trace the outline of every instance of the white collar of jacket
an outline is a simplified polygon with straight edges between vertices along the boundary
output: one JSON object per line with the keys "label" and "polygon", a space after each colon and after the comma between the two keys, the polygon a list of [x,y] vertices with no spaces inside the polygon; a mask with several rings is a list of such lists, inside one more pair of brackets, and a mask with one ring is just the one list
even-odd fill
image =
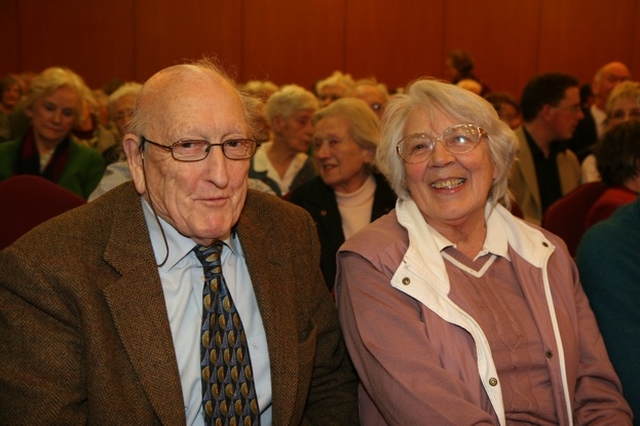
{"label": "white collar of jacket", "polygon": [[[439,253],[443,242],[443,237],[435,234],[433,229],[428,225],[419,209],[413,200],[398,200],[396,204],[396,213],[399,223],[407,230],[409,238],[409,246],[400,265],[391,279],[391,286],[419,301],[447,322],[458,325],[469,332],[473,338],[476,346],[477,362],[480,378],[493,406],[501,425],[506,424],[505,412],[500,383],[491,380],[498,377],[487,338],[477,322],[468,314],[448,298],[450,284],[443,258]],[[538,268],[544,268],[555,247],[541,231],[512,216],[508,210],[499,204],[494,208],[488,203],[485,212],[487,223],[487,229],[491,228],[492,235],[503,234],[505,247],[495,246],[494,250],[506,252],[509,246],[523,259]],[[551,313],[553,312],[548,280],[545,273],[545,292]],[[559,333],[556,329],[556,339],[561,347]]]}

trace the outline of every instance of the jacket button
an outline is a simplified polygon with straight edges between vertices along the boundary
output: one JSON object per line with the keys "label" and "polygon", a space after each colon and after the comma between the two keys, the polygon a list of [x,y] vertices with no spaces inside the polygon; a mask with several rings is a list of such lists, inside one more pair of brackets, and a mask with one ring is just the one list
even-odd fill
{"label": "jacket button", "polygon": [[495,378],[490,378],[489,381],[489,385],[493,387],[494,387],[498,384],[498,380]]}
{"label": "jacket button", "polygon": [[408,277],[404,277],[402,280],[403,285],[409,285],[411,281]]}
{"label": "jacket button", "polygon": [[553,352],[551,350],[547,350],[545,353],[545,357],[548,358],[552,358],[553,356]]}
{"label": "jacket button", "polygon": [[320,213],[321,216],[327,216],[327,211],[325,210],[321,210]]}

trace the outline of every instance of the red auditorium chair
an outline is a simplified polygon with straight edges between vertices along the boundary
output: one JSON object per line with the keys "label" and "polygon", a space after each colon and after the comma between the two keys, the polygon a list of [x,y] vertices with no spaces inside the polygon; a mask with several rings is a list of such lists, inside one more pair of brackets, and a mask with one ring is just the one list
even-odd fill
{"label": "red auditorium chair", "polygon": [[0,182],[0,250],[8,246],[25,233],[39,224],[66,211],[84,204],[86,202],[83,198],[56,184],[41,177],[33,175],[17,175]]}
{"label": "red auditorium chair", "polygon": [[543,217],[542,223],[542,227],[561,237],[566,244],[571,255],[575,257],[576,251],[585,230],[585,223],[587,215],[591,207],[607,188],[605,184],[599,181],[583,184],[554,203],[547,209]]}

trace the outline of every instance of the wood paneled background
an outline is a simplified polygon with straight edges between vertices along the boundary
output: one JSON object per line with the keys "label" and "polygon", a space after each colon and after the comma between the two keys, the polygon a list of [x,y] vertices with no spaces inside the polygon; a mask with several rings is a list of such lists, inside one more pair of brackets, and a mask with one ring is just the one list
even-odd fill
{"label": "wood paneled background", "polygon": [[538,72],[557,71],[574,74],[583,82],[589,82],[597,68],[611,60],[620,60],[630,67],[635,78],[640,80],[640,0],[249,0],[55,0],[2,0],[0,11],[0,39],[4,41],[0,54],[0,76],[9,72],[38,71],[53,65],[67,66],[81,74],[92,88],[100,87],[113,76],[142,82],[159,69],[186,59],[217,55],[240,82],[252,79],[269,79],[278,84],[295,83],[308,87],[337,69],[350,73],[355,78],[373,76],[390,87],[402,86],[423,74],[445,79],[445,56],[451,49],[462,48],[471,53],[476,63],[476,72],[494,90],[507,90],[517,96],[528,79]]}

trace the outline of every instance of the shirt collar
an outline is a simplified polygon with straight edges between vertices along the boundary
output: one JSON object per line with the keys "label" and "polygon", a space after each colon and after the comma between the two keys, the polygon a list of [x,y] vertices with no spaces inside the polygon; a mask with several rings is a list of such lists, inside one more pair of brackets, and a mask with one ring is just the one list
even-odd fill
{"label": "shirt collar", "polygon": [[[171,225],[163,219],[154,214],[149,204],[144,197],[140,197],[155,257],[158,265],[163,262],[166,256],[167,259],[161,269],[166,270],[170,270],[191,253],[196,244],[192,239],[181,234]],[[240,257],[243,257],[242,249],[236,232],[232,232],[231,236],[223,241],[233,254]],[[164,239],[166,239],[167,245],[165,248]]]}
{"label": "shirt collar", "polygon": [[[502,257],[509,261],[511,260],[508,251],[508,240],[503,226],[501,226],[501,221],[495,211],[490,202],[485,207],[485,216],[487,231],[484,243],[482,248],[475,259],[487,254],[494,254]],[[441,251],[448,247],[456,247],[456,245],[443,236],[431,226],[427,224],[431,232],[438,250]]]}

